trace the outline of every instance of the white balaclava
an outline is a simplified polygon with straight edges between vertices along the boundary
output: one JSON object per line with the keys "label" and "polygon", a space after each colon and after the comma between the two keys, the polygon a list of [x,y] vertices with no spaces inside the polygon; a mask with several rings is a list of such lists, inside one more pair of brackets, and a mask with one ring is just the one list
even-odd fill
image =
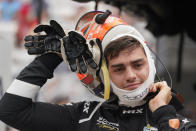
{"label": "white balaclava", "polygon": [[156,71],[155,65],[154,64],[154,60],[149,49],[146,44],[143,37],[142,36],[136,29],[131,26],[127,25],[120,25],[113,27],[110,31],[109,30],[103,39],[102,42],[103,51],[107,45],[114,40],[124,36],[129,36],[139,41],[143,47],[147,57],[149,66],[149,74],[147,79],[141,86],[136,89],[130,91],[121,89],[119,88],[110,80],[110,82],[113,93],[117,95],[119,99],[119,103],[120,105],[124,105],[129,107],[133,107],[143,105],[146,101],[143,99],[147,96],[151,84],[154,83],[154,79]]}

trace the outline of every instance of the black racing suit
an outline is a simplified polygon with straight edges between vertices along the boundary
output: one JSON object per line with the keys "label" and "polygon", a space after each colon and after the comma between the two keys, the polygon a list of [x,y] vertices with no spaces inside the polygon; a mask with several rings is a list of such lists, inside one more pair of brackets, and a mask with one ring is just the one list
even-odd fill
{"label": "black racing suit", "polygon": [[154,131],[172,131],[176,129],[170,127],[169,120],[176,119],[180,121],[180,126],[177,126],[179,131],[196,131],[196,125],[187,118],[182,116],[178,115],[176,110],[178,110],[182,107],[174,96],[172,100],[169,105],[163,106],[158,109],[152,113],[149,109],[147,104],[138,107],[130,108],[118,105],[118,98],[114,95],[107,101],[104,102],[88,101],[63,105],[58,105],[46,103],[38,102],[34,102],[29,96],[25,96],[25,90],[30,87],[24,87],[24,93],[20,87],[25,85],[26,86],[30,85],[31,86],[35,85],[41,87],[48,79],[53,77],[53,72],[56,67],[62,60],[62,59],[54,54],[46,54],[48,55],[43,55],[37,58],[29,65],[22,71],[13,83],[10,88],[16,87],[18,88],[14,89],[17,93],[11,91],[7,91],[4,95],[0,102],[0,120],[13,127],[23,131],[144,131],[151,131],[146,129],[147,127]]}

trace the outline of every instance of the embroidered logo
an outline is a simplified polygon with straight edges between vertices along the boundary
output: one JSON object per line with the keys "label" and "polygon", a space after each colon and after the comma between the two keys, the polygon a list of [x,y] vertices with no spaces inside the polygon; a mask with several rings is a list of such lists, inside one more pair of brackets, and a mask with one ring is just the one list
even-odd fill
{"label": "embroidered logo", "polygon": [[83,113],[84,112],[88,114],[89,108],[90,106],[90,102],[85,102],[84,105]]}
{"label": "embroidered logo", "polygon": [[187,118],[186,118],[182,120],[184,124],[189,123],[191,121],[187,120]]}
{"label": "embroidered logo", "polygon": [[142,114],[143,112],[143,108],[139,109],[135,109],[129,110],[123,110],[123,112],[121,113],[126,114]]}
{"label": "embroidered logo", "polygon": [[96,125],[100,128],[105,128],[111,131],[119,131],[119,124],[117,123],[110,122],[102,117],[98,117],[100,118],[98,119]]}
{"label": "embroidered logo", "polygon": [[133,100],[142,98],[144,95],[148,93],[148,88],[146,89],[138,95],[134,96],[129,96],[125,95],[121,96],[123,97],[129,101],[132,101]]}

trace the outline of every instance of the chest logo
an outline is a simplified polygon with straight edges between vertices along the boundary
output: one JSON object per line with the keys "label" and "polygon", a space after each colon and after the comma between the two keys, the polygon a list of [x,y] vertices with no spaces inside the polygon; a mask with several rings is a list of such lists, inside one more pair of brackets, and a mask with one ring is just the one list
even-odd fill
{"label": "chest logo", "polygon": [[88,102],[84,103],[83,113],[84,111],[87,115],[89,110],[90,104],[90,102]]}
{"label": "chest logo", "polygon": [[110,122],[102,117],[98,117],[100,118],[98,119],[96,125],[100,128],[104,128],[109,130],[110,131],[119,131],[119,124],[117,123]]}
{"label": "chest logo", "polygon": [[123,110],[123,112],[121,113],[126,114],[142,114],[143,113],[143,109],[141,108],[142,109],[137,109],[127,110]]}

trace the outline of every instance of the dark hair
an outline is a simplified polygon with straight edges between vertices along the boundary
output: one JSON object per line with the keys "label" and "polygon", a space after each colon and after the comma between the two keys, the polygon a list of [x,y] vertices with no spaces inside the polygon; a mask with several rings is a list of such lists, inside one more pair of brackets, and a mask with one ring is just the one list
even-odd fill
{"label": "dark hair", "polygon": [[142,47],[143,48],[140,43],[139,41],[132,37],[128,36],[125,36],[121,37],[115,40],[108,44],[108,47],[107,45],[104,52],[104,56],[106,60],[107,65],[108,63],[108,59],[112,59],[118,56],[119,56],[119,54],[122,50],[127,49],[129,49],[130,52],[135,49],[139,47]]}

